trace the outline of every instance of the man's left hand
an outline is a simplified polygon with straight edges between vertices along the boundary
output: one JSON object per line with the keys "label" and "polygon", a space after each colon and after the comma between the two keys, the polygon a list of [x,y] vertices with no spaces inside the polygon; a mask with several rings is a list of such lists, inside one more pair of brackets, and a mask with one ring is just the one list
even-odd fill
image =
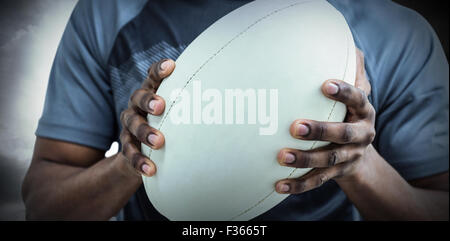
{"label": "man's left hand", "polygon": [[284,166],[299,168],[315,168],[305,175],[299,178],[285,179],[276,183],[276,191],[280,193],[285,193],[298,194],[318,187],[330,179],[342,179],[351,177],[358,174],[363,166],[366,154],[375,136],[375,119],[376,115],[375,110],[368,99],[371,89],[370,84],[365,74],[364,61],[364,54],[359,50],[357,50],[357,69],[355,86],[349,84],[340,80],[329,80],[324,83],[322,87],[322,92],[329,98],[344,103],[347,107],[347,114],[343,123],[331,122],[323,122],[301,119],[294,121],[290,128],[291,135],[295,138],[303,140],[308,140],[327,141],[332,143],[328,146],[308,151],[287,148],[280,151],[277,158],[279,163]]}

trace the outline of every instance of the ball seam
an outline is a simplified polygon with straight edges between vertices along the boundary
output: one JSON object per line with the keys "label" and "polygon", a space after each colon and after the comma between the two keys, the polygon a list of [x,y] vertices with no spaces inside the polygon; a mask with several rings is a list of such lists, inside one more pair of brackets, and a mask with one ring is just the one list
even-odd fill
{"label": "ball seam", "polygon": [[[156,129],[160,130],[168,117],[171,110],[177,101],[180,97],[183,91],[191,82],[194,77],[210,62],[221,52],[235,40],[241,36],[257,24],[263,20],[279,12],[298,5],[314,2],[313,0],[307,1],[297,2],[271,12],[258,19],[231,39],[220,48],[205,61],[188,79],[183,87],[182,87],[180,92],[172,102],[162,120],[158,128]],[[231,218],[229,221],[233,220],[247,213],[270,197],[275,191],[271,191],[268,195],[265,196],[255,204]],[[329,114],[327,120],[329,120],[335,108],[337,102],[335,101]],[[347,42],[347,58],[346,67],[344,71],[344,79],[346,73],[348,62],[348,49],[349,47]],[[298,168],[295,168],[288,176],[287,178],[291,177]],[[309,149],[313,149],[317,142],[318,141],[314,141]],[[153,149],[149,149],[149,157],[151,158],[152,153]]]}
{"label": "ball seam", "polygon": [[[239,214],[233,217],[229,220],[227,221],[232,221],[241,216],[247,213],[257,206],[263,202],[273,194],[275,193],[275,190],[274,190],[270,192],[270,193],[260,200],[255,204],[249,208],[243,211]],[[348,66],[349,46],[349,39],[347,42],[347,50],[346,63],[343,75],[343,80],[345,79],[347,71]],[[327,121],[329,121],[337,103],[337,101],[334,101],[333,105],[327,118]],[[314,149],[318,141],[314,141],[309,149],[310,150]],[[298,168],[294,168],[287,178],[290,178]]]}

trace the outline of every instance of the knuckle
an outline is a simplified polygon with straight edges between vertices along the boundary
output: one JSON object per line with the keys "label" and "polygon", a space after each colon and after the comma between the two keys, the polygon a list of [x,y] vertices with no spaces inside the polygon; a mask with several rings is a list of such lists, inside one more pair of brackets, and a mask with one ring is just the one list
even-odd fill
{"label": "knuckle", "polygon": [[120,115],[120,120],[123,124],[124,123],[125,111],[122,111]]}
{"label": "knuckle", "polygon": [[125,125],[128,127],[131,127],[132,126],[134,122],[136,122],[139,117],[139,115],[137,113],[133,111],[133,113],[131,113],[125,121]]}
{"label": "knuckle", "polygon": [[345,124],[343,131],[341,135],[341,139],[343,143],[349,143],[353,140],[354,136],[354,132],[352,126]]}
{"label": "knuckle", "polygon": [[127,108],[128,107],[129,108],[133,108],[135,105],[132,100],[131,97],[128,102]]}
{"label": "knuckle", "polygon": [[353,156],[352,161],[355,161],[360,159],[364,156],[363,155],[362,151],[356,151]]}
{"label": "knuckle", "polygon": [[150,110],[149,106],[149,102],[153,99],[153,93],[147,90],[146,92],[139,101],[139,105],[141,109],[146,110]]}
{"label": "knuckle", "polygon": [[135,91],[134,91],[130,98],[130,99],[135,105],[139,104],[140,99],[144,96],[147,91],[147,89],[143,87],[139,89]]}
{"label": "knuckle", "polygon": [[310,166],[312,162],[312,153],[308,152],[302,152],[301,154],[299,153],[296,154],[296,159],[297,157],[299,167],[310,167]]}
{"label": "knuckle", "polygon": [[318,139],[321,140],[323,139],[324,133],[325,133],[327,128],[326,124],[322,123],[321,122],[318,126],[319,128],[318,135]]}
{"label": "knuckle", "polygon": [[150,72],[148,72],[147,76],[143,82],[142,81],[141,88],[148,88],[153,89],[154,85],[154,82],[150,75],[151,69]]}
{"label": "knuckle", "polygon": [[137,99],[139,92],[140,94],[141,89],[137,89],[139,90],[134,91],[131,96],[130,98],[131,102],[135,103],[136,98]]}
{"label": "knuckle", "polygon": [[351,99],[352,90],[349,85],[342,83],[340,83],[339,86],[339,93],[338,91],[339,98],[342,102],[346,102]]}
{"label": "knuckle", "polygon": [[134,144],[127,142],[126,143],[122,143],[122,153],[123,153],[125,157],[129,158],[130,157],[130,153],[132,153],[132,149],[133,149],[132,145]]}
{"label": "knuckle", "polygon": [[306,187],[306,183],[307,182],[298,180],[294,182],[290,185],[292,189],[292,191],[290,192],[295,193],[300,193],[305,191],[307,186]]}
{"label": "knuckle", "polygon": [[319,174],[317,180],[317,184],[316,182],[317,187],[322,186],[323,184],[329,180],[328,175],[327,175],[323,173],[321,174]]}
{"label": "knuckle", "polygon": [[157,89],[158,85],[154,80],[150,79],[147,83],[147,86],[146,87],[151,90],[153,90],[153,91]]}
{"label": "knuckle", "polygon": [[368,133],[367,134],[366,139],[364,144],[368,145],[372,143],[374,141],[376,134],[375,128],[372,127]]}
{"label": "knuckle", "polygon": [[376,117],[376,111],[374,107],[370,104],[368,108],[367,115],[371,122],[374,122]]}
{"label": "knuckle", "polygon": [[128,112],[129,109],[125,109],[127,110],[122,111],[120,116],[120,120],[123,125],[126,125],[126,121],[128,117],[129,113]]}
{"label": "knuckle", "polygon": [[371,133],[371,141],[372,143],[375,139],[376,135],[376,131],[375,127],[372,127],[371,130],[372,130]]}
{"label": "knuckle", "polygon": [[138,170],[139,170],[141,165],[144,161],[142,156],[138,153],[137,153],[133,154],[133,155],[131,159],[131,163],[132,167],[133,167]]}
{"label": "knuckle", "polygon": [[338,155],[337,151],[331,151],[330,153],[329,151],[328,158],[328,166],[333,166],[337,164],[339,160],[338,159]]}
{"label": "knuckle", "polygon": [[148,143],[147,138],[150,133],[150,127],[145,123],[143,123],[138,126],[136,135],[137,139],[141,141],[141,142]]}
{"label": "knuckle", "polygon": [[128,135],[128,133],[123,130],[122,130],[119,136],[120,141],[121,139],[122,145],[126,139]]}
{"label": "knuckle", "polygon": [[310,127],[310,132],[311,132],[309,136],[311,139],[318,140],[322,140],[325,135],[327,131],[327,126],[325,123],[319,122],[313,122],[307,125]]}
{"label": "knuckle", "polygon": [[366,94],[364,90],[360,89],[358,89],[359,95],[360,93],[359,104],[359,108],[363,108],[367,105],[368,101],[367,95]]}
{"label": "knuckle", "polygon": [[156,67],[154,68],[152,68],[150,74],[150,76],[149,76],[151,80],[150,83],[153,81],[157,81],[159,78],[158,71],[156,71]]}

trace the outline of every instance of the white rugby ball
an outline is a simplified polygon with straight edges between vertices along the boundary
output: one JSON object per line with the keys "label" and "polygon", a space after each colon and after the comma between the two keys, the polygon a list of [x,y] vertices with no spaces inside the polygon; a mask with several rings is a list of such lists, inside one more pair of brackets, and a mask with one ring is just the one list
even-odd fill
{"label": "white rugby ball", "polygon": [[156,92],[166,100],[165,112],[160,116],[148,116],[149,124],[162,132],[165,137],[165,146],[159,150],[152,150],[142,144],[142,152],[154,161],[157,167],[156,176],[142,178],[149,200],[160,213],[171,220],[249,220],[269,210],[288,196],[275,192],[275,181],[304,175],[310,169],[297,169],[280,166],[276,160],[277,154],[282,148],[294,148],[308,150],[329,144],[325,142],[297,140],[290,136],[289,127],[293,121],[300,118],[334,122],[343,121],[347,110],[343,104],[330,100],[323,95],[320,88],[326,79],[340,79],[354,85],[356,66],[355,46],[351,32],[342,14],[325,0],[257,0],[232,11],[209,27],[192,42],[177,59],[175,71],[164,81]]}

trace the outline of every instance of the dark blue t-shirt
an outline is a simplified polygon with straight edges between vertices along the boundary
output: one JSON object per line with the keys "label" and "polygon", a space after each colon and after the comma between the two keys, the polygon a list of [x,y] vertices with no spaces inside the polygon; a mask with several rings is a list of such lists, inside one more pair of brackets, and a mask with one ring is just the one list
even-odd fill
{"label": "dark blue t-shirt", "polygon": [[[49,82],[43,115],[35,135],[79,144],[107,151],[112,142],[117,141],[121,129],[119,118],[121,112],[127,108],[128,100],[133,91],[139,88],[147,73],[147,68],[153,63],[163,58],[176,59],[182,52],[200,33],[217,20],[231,11],[249,2],[245,0],[193,0],[189,1],[175,0],[104,0],[90,1],[80,0],[68,23],[55,58]],[[332,5],[344,15],[352,31],[356,44],[365,54],[366,71],[372,86],[370,100],[377,112],[376,125],[377,136],[373,144],[377,150],[405,179],[410,180],[448,171],[448,113],[448,64],[441,45],[434,32],[427,22],[415,12],[386,0],[328,0]],[[299,195],[291,195],[274,208],[255,219],[259,220],[360,220],[358,211],[334,181],[329,181],[319,188]],[[135,220],[164,220],[147,199],[145,191],[142,186],[118,215],[120,219]]]}

